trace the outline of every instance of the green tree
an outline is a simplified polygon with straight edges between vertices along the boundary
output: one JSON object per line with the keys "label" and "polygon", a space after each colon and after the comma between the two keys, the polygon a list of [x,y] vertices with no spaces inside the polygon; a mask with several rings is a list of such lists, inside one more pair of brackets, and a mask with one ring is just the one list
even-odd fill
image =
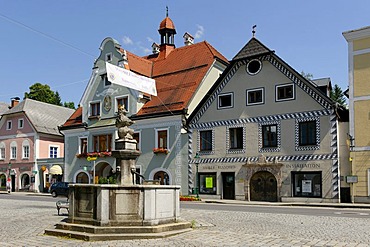
{"label": "green tree", "polygon": [[76,109],[75,106],[74,102],[64,102],[64,105],[63,106],[68,108],[75,109]]}
{"label": "green tree", "polygon": [[341,88],[340,88],[336,83],[330,92],[330,97],[333,101],[338,103],[338,104],[342,106],[346,106],[346,101],[345,96]]}
{"label": "green tree", "polygon": [[50,88],[47,84],[44,85],[40,83],[36,83],[29,87],[30,91],[28,94],[26,91],[24,98],[27,98],[43,102],[53,104],[55,103],[55,94]]}
{"label": "green tree", "polygon": [[[49,85],[46,84],[36,83],[29,87],[30,92],[25,92],[24,98],[27,98],[47,103],[56,105],[63,106],[61,98],[58,92],[57,91],[55,92],[51,90]],[[64,102],[64,106],[72,109],[76,109],[73,102]]]}
{"label": "green tree", "polygon": [[309,80],[312,80],[313,78],[313,74],[309,73],[306,73],[303,71],[302,70],[300,74],[304,77]]}

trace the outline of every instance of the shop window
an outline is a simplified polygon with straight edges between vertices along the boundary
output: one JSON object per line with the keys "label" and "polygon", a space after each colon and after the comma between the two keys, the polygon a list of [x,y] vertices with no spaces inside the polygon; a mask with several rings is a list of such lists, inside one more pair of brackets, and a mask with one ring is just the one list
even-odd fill
{"label": "shop window", "polygon": [[104,152],[111,151],[112,143],[112,136],[111,134],[108,134],[104,135],[97,135],[93,137],[94,142],[93,149],[94,147],[94,152]]}
{"label": "shop window", "polygon": [[0,188],[5,188],[6,186],[6,175],[5,174],[1,174],[0,177]]}
{"label": "shop window", "polygon": [[264,102],[264,89],[262,88],[258,88],[260,89],[255,89],[247,90],[247,107],[248,105],[252,105],[263,104]]}
{"label": "shop window", "polygon": [[218,95],[218,109],[229,108],[233,107],[233,95],[232,93],[228,93],[226,94]]}
{"label": "shop window", "polygon": [[291,174],[292,178],[293,190],[293,196],[296,197],[322,197],[322,173],[320,172],[292,172]]}
{"label": "shop window", "polygon": [[232,149],[243,149],[243,127],[238,127],[234,128],[229,128],[229,148]]}
{"label": "shop window", "polygon": [[216,183],[217,185],[217,182],[216,177],[217,179],[216,173],[199,173],[199,193],[202,194],[216,194],[217,190]]}
{"label": "shop window", "polygon": [[286,84],[284,85],[280,85],[276,86],[276,101],[281,101],[290,100],[294,99],[294,84]]}
{"label": "shop window", "polygon": [[199,146],[200,151],[212,151],[213,141],[213,132],[214,131],[210,130],[199,131],[200,139],[200,148]]}

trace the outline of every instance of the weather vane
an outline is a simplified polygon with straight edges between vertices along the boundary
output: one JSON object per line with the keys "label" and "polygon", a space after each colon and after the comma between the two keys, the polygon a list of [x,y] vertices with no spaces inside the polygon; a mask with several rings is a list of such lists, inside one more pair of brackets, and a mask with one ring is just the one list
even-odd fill
{"label": "weather vane", "polygon": [[254,29],[258,26],[256,25],[255,24],[252,28],[252,36],[255,37],[256,30]]}

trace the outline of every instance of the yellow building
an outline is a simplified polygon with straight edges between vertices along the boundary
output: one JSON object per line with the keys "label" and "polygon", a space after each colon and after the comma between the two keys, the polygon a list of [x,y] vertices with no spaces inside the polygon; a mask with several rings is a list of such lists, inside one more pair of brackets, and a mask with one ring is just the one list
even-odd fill
{"label": "yellow building", "polygon": [[342,33],[348,43],[348,57],[349,79],[349,104],[350,110],[349,141],[351,149],[350,158],[352,161],[352,177],[346,179],[352,179],[353,184],[351,190],[352,202],[366,202],[370,203],[370,26],[345,32]]}

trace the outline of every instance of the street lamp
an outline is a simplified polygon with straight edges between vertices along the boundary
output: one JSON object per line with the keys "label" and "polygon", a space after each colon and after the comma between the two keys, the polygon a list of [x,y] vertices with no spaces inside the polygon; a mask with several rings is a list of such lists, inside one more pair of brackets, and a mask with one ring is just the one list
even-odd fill
{"label": "street lamp", "polygon": [[198,152],[197,152],[194,158],[195,158],[196,172],[196,193],[198,199],[199,197],[199,182],[198,171],[199,159],[200,157]]}

